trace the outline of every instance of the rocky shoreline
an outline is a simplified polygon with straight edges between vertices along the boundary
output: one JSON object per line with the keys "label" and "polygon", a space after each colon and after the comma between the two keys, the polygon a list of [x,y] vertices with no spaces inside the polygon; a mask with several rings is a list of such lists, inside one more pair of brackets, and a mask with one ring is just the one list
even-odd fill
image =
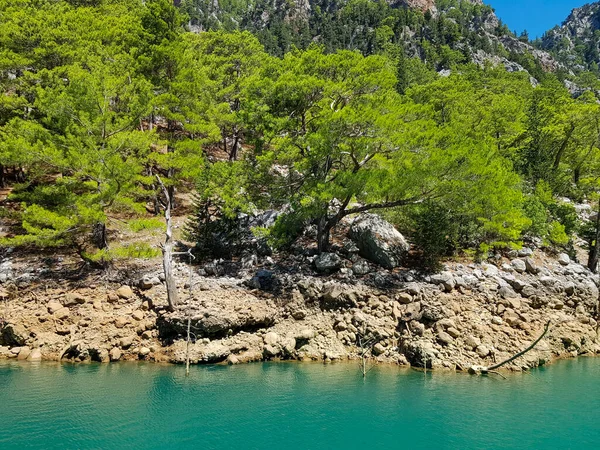
{"label": "rocky shoreline", "polygon": [[182,262],[175,265],[183,303],[175,312],[166,311],[166,292],[159,273],[119,273],[111,278],[99,273],[75,282],[44,277],[34,271],[17,277],[8,257],[0,267],[3,277],[0,286],[0,357],[27,360],[115,361],[136,360],[185,363],[188,315],[193,333],[188,355],[192,364],[237,363],[268,360],[332,361],[358,359],[366,351],[370,361],[433,369],[464,370],[473,366],[489,366],[522,350],[539,336],[547,320],[552,321],[549,333],[536,348],[504,368],[511,370],[523,370],[552,362],[556,359],[600,353],[598,333],[598,277],[564,255],[552,259],[540,251],[525,250],[496,260],[494,264],[449,264],[443,272],[427,276],[410,271],[380,271],[362,280],[342,271],[327,275],[278,272],[276,267],[249,270],[234,277],[208,276],[206,268],[193,268],[191,302],[182,294],[189,291],[188,267]]}

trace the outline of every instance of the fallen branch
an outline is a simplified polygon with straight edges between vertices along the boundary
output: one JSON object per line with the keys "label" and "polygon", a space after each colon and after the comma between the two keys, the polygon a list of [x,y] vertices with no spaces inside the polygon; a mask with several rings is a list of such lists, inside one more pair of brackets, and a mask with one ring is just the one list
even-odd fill
{"label": "fallen branch", "polygon": [[498,374],[495,370],[513,361],[522,356],[534,348],[544,337],[547,333],[549,329],[551,321],[548,321],[545,326],[543,333],[529,346],[525,349],[517,353],[511,357],[499,363],[489,367],[475,366],[469,367],[469,373],[476,374],[486,374],[493,373]]}

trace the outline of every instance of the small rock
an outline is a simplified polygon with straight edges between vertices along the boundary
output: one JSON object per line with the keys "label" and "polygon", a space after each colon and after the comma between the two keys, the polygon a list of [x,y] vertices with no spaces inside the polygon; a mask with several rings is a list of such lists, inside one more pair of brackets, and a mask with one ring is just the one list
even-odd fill
{"label": "small rock", "polygon": [[267,345],[276,346],[279,342],[280,338],[278,334],[274,332],[269,332],[264,335],[263,338],[264,343]]}
{"label": "small rock", "polygon": [[527,257],[525,260],[526,270],[531,274],[538,274],[540,271],[540,269],[531,258]]}
{"label": "small rock", "polygon": [[480,339],[476,337],[472,336],[467,336],[465,339],[465,344],[469,347],[473,349],[478,347],[481,343]]}
{"label": "small rock", "polygon": [[565,253],[561,253],[558,257],[558,261],[561,265],[566,266],[568,266],[571,262],[569,255]]}
{"label": "small rock", "polygon": [[408,304],[413,302],[413,298],[411,294],[404,292],[403,293],[399,293],[396,298],[397,301],[401,304]]}
{"label": "small rock", "polygon": [[133,344],[134,338],[133,336],[126,336],[128,337],[121,338],[119,343],[121,348],[125,349],[129,348]]}
{"label": "small rock", "polygon": [[135,320],[140,321],[144,319],[144,315],[143,311],[137,310],[132,313],[132,316]]}
{"label": "small rock", "polygon": [[53,301],[48,302],[47,306],[46,304],[47,309],[50,314],[54,314],[57,311],[63,308],[63,306],[60,302],[56,301],[53,300]]}
{"label": "small rock", "polygon": [[448,271],[439,274],[435,274],[431,276],[431,283],[438,285],[442,285],[447,292],[449,292],[453,290],[456,284],[452,273]]}
{"label": "small rock", "polygon": [[529,248],[524,247],[518,251],[518,256],[523,257],[528,257],[532,255],[533,254],[533,250]]}
{"label": "small rock", "polygon": [[132,298],[134,294],[132,288],[126,285],[122,285],[116,292],[117,296],[120,298],[124,299],[128,299]]}
{"label": "small rock", "polygon": [[414,282],[410,282],[405,285],[406,292],[409,294],[414,296],[420,294],[421,290],[421,287],[419,283]]}
{"label": "small rock", "polygon": [[496,316],[493,316],[491,321],[492,321],[493,324],[498,325],[502,325],[503,321],[500,317]]}
{"label": "small rock", "polygon": [[296,320],[304,320],[306,317],[306,312],[303,310],[297,310],[292,313],[292,317]]}
{"label": "small rock", "polygon": [[38,348],[32,350],[27,359],[27,360],[32,361],[41,361],[42,359],[42,354],[40,349]]}
{"label": "small rock", "polygon": [[503,286],[499,289],[498,293],[502,298],[506,299],[510,299],[514,298],[518,295],[517,294],[513,289],[508,286]]}
{"label": "small rock", "polygon": [[80,304],[85,304],[86,302],[86,298],[81,295],[81,294],[73,292],[71,292],[66,294],[63,300],[63,305],[66,306],[74,306]]}
{"label": "small rock", "polygon": [[122,353],[120,349],[116,347],[114,347],[109,353],[110,361],[118,361],[121,359],[122,355]]}
{"label": "small rock", "polygon": [[120,316],[114,320],[114,323],[115,327],[119,328],[123,328],[128,324],[128,320],[124,317]]}
{"label": "small rock", "polygon": [[515,259],[511,261],[511,264],[514,269],[517,273],[525,273],[527,269],[525,262],[521,259]]}
{"label": "small rock", "polygon": [[529,285],[525,285],[521,290],[521,295],[526,298],[529,298],[535,295],[536,294],[536,290],[533,286]]}
{"label": "small rock", "polygon": [[314,263],[316,269],[321,272],[333,272],[338,270],[341,268],[343,263],[341,258],[337,254],[333,253],[322,253],[315,258]]}
{"label": "small rock", "polygon": [[386,350],[384,346],[380,343],[378,343],[374,345],[372,350],[374,355],[377,356],[382,355]]}
{"label": "small rock", "polygon": [[490,349],[486,345],[482,344],[476,348],[476,352],[480,358],[486,358],[490,353]]}
{"label": "small rock", "polygon": [[58,310],[54,312],[54,317],[57,319],[62,320],[66,319],[70,316],[70,312],[68,308],[64,307],[63,307]]}
{"label": "small rock", "polygon": [[295,338],[298,340],[309,340],[315,337],[317,334],[314,330],[310,329],[304,329],[300,331],[300,332]]}
{"label": "small rock", "polygon": [[446,332],[442,331],[440,331],[437,335],[437,339],[441,344],[445,345],[449,345],[453,343],[454,339],[451,335]]}
{"label": "small rock", "polygon": [[147,347],[141,347],[138,352],[139,356],[143,358],[150,354],[151,352],[151,350]]}
{"label": "small rock", "polygon": [[141,279],[139,283],[139,287],[144,290],[148,290],[157,285],[160,285],[161,283],[160,279],[158,278],[159,277],[146,275]]}
{"label": "small rock", "polygon": [[364,260],[359,260],[352,265],[352,272],[358,276],[362,276],[368,274],[371,270],[369,264]]}
{"label": "small rock", "polygon": [[456,339],[457,338],[461,336],[461,332],[455,328],[453,327],[449,327],[446,331],[449,335]]}

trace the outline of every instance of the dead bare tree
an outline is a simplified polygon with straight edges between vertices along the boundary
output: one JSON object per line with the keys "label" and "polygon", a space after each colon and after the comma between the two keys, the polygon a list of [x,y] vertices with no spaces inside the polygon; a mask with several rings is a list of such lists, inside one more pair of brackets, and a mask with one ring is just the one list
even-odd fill
{"label": "dead bare tree", "polygon": [[529,346],[523,350],[517,353],[511,357],[499,363],[493,365],[489,367],[477,366],[473,366],[469,368],[469,373],[476,374],[480,374],[485,375],[490,373],[497,374],[503,376],[498,372],[496,370],[505,365],[513,361],[522,356],[534,348],[544,337],[547,333],[550,327],[551,321],[548,321],[541,335]]}
{"label": "dead bare tree", "polygon": [[364,333],[358,332],[358,345],[360,349],[360,367],[363,378],[365,378],[367,373],[375,366],[373,365],[369,368],[367,368],[368,358],[369,353],[373,354],[372,353],[373,347],[380,341],[372,337],[366,338]]}
{"label": "dead bare tree", "polygon": [[172,226],[171,212],[172,208],[172,199],[168,189],[166,187],[158,175],[155,176],[160,185],[166,200],[165,211],[166,232],[164,245],[161,245],[163,257],[163,265],[165,280],[167,291],[167,298],[169,310],[173,311],[178,303],[178,296],[176,283],[173,275],[172,266],[173,245]]}

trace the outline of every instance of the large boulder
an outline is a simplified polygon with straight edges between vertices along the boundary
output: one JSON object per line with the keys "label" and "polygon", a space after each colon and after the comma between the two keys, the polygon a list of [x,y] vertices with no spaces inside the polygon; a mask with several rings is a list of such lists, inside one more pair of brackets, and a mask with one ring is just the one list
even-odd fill
{"label": "large boulder", "polygon": [[401,234],[390,224],[376,215],[368,214],[364,214],[357,218],[352,225],[349,232],[349,237],[357,244],[361,256],[388,269],[392,269],[400,265],[402,259],[409,249],[409,245]]}

